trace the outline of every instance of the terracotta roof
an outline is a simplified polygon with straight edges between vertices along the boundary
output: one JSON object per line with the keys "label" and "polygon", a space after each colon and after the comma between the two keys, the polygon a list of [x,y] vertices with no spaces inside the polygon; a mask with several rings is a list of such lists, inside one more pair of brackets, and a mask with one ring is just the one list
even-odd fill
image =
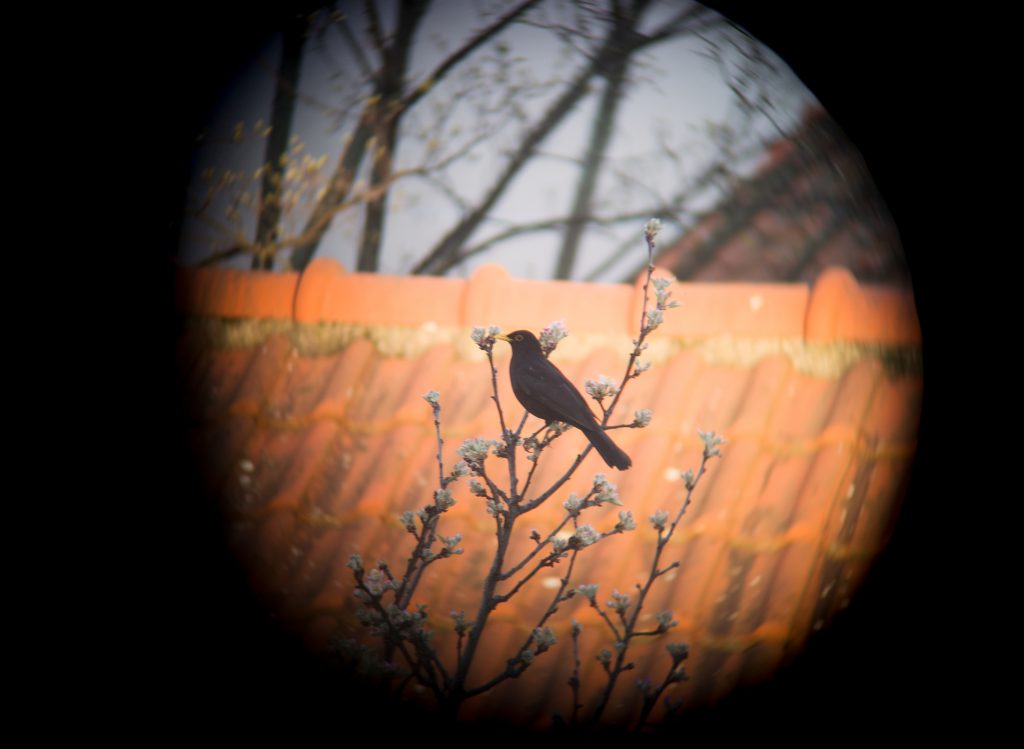
{"label": "terracotta roof", "polygon": [[[704,704],[765,676],[803,648],[809,635],[847,604],[891,531],[916,444],[922,386],[919,326],[908,290],[859,284],[848,271],[834,267],[808,285],[676,283],[673,296],[681,302],[650,340],[651,369],[626,389],[620,413],[651,407],[655,415],[648,429],[616,431],[616,440],[635,460],[632,470],[615,473],[592,454],[560,495],[526,519],[514,558],[530,545],[527,533],[556,523],[568,491],[585,492],[596,472],[610,476],[639,529],[603,542],[599,553],[580,555],[573,583],[598,583],[600,601],[639,582],[650,562],[654,535],[645,519],[657,510],[677,507],[683,490],[677,472],[699,465],[699,430],[714,430],[727,438],[723,459],[711,464],[669,552],[680,569],[656,584],[645,615],[669,608],[681,626],[635,648],[636,678],[665,670],[664,643],[685,640],[690,646],[689,680],[679,692],[691,704]],[[445,466],[451,466],[463,438],[498,437],[486,361],[467,335],[473,325],[536,329],[562,319],[571,332],[552,357],[572,381],[621,373],[641,307],[640,287],[515,279],[497,266],[482,267],[469,280],[348,273],[333,261],[317,260],[302,274],[183,268],[178,282],[178,309],[188,320],[178,348],[187,391],[192,446],[209,494],[222,498],[230,541],[270,610],[296,630],[314,652],[322,652],[336,636],[366,637],[356,619],[348,554],[399,564],[410,549],[397,515],[425,504],[436,485],[435,438],[426,391],[440,391]],[[457,504],[444,518],[445,533],[462,532],[467,554],[432,565],[416,600],[429,603],[440,651],[453,652],[449,610],[475,611],[474,593],[493,540],[490,518],[462,480],[452,487]],[[569,704],[570,650],[560,646],[538,658],[527,674],[467,704],[467,713],[541,722]],[[543,575],[512,603],[499,608],[473,673],[478,680],[501,669],[551,592]],[[572,616],[584,623],[584,684],[594,688],[600,680],[593,653],[612,644],[591,610],[572,601],[552,621],[563,645]],[[569,432],[541,460],[535,485],[550,483],[583,446],[580,435]],[[499,391],[507,409],[518,408],[507,382],[507,347],[498,345]],[[597,508],[586,516],[599,530],[614,526],[618,508]]]}
{"label": "terracotta roof", "polygon": [[814,281],[826,268],[844,266],[861,282],[909,285],[899,237],[893,222],[859,153],[824,110],[812,107],[804,116],[802,125],[791,137],[779,140],[770,147],[764,161],[751,177],[739,180],[725,203],[705,214],[680,240],[660,253],[658,263],[682,279],[705,281]]}

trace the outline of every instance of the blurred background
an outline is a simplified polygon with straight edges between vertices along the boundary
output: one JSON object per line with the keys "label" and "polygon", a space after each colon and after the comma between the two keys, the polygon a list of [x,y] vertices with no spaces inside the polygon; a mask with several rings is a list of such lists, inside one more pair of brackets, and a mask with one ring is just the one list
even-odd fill
{"label": "blurred background", "polygon": [[466,276],[482,263],[497,262],[519,277],[631,282],[647,258],[636,228],[653,215],[666,222],[658,264],[689,280],[812,281],[827,265],[843,265],[865,282],[908,283],[898,234],[858,152],[811,92],[775,53],[726,16],[696,2],[595,2],[453,0],[448,2],[292,4],[251,60],[241,61],[196,135],[178,245],[181,263],[301,270],[315,257],[331,257],[353,271]]}

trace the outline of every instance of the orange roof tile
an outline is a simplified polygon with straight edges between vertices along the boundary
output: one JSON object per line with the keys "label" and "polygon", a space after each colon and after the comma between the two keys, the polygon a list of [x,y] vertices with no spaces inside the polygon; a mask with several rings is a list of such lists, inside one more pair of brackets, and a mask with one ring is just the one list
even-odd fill
{"label": "orange roof tile", "polygon": [[[701,446],[696,430],[713,430],[728,438],[722,459],[712,462],[668,551],[681,567],[655,584],[644,615],[673,610],[679,629],[636,646],[634,678],[663,674],[665,642],[690,642],[689,680],[679,691],[690,704],[705,704],[764,677],[804,647],[807,637],[847,603],[888,537],[916,444],[921,392],[920,333],[909,292],[859,285],[847,271],[826,271],[812,289],[802,285],[677,283],[673,295],[682,303],[651,338],[651,370],[630,384],[619,407],[625,421],[640,407],[655,411],[648,429],[616,431],[615,440],[634,458],[634,468],[619,474],[592,456],[554,498],[525,519],[508,558],[516,559],[533,546],[526,534],[557,524],[567,492],[585,493],[594,473],[609,473],[639,530],[603,541],[600,552],[580,554],[572,583],[598,583],[602,602],[615,589],[629,591],[645,576],[655,536],[645,519],[657,510],[677,508],[683,489],[677,471],[698,467]],[[423,506],[437,486],[436,439],[425,391],[441,392],[444,466],[451,467],[462,439],[498,435],[486,361],[466,334],[473,325],[538,328],[561,318],[572,332],[552,357],[574,383],[601,374],[620,377],[642,300],[641,287],[519,280],[490,265],[465,280],[347,273],[331,260],[316,260],[303,275],[217,270],[182,270],[177,307],[191,322],[178,349],[189,400],[193,447],[209,490],[222,498],[229,540],[270,609],[320,653],[337,636],[364,638],[346,560],[352,551],[399,566],[411,548],[397,515]],[[463,480],[451,487],[457,503],[445,517],[442,532],[464,534],[465,555],[431,565],[415,600],[429,603],[438,649],[448,658],[455,644],[448,611],[463,608],[471,616],[494,536],[489,516]],[[467,714],[512,717],[519,724],[544,721],[568,704],[571,651],[561,646],[541,656],[526,674],[467,704]],[[522,643],[564,563],[497,609],[470,680],[492,676]],[[549,622],[565,645],[571,616],[584,623],[583,697],[592,700],[601,678],[593,653],[611,644],[596,616],[576,598]],[[570,432],[555,443],[538,465],[534,487],[552,483],[583,447],[579,433]],[[521,414],[507,381],[508,348],[498,345],[499,393],[509,419]],[[606,530],[617,520],[617,507],[589,510],[584,521]],[[624,698],[609,709],[612,719],[637,706]]]}

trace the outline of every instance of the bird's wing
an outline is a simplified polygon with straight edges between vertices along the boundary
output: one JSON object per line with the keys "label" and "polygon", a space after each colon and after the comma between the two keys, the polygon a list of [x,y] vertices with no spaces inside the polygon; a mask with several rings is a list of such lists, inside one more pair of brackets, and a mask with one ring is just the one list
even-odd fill
{"label": "bird's wing", "polygon": [[530,412],[543,419],[551,421],[562,421],[582,429],[591,428],[596,419],[583,397],[575,387],[554,364],[545,359],[530,361],[518,367],[513,382],[517,397]]}

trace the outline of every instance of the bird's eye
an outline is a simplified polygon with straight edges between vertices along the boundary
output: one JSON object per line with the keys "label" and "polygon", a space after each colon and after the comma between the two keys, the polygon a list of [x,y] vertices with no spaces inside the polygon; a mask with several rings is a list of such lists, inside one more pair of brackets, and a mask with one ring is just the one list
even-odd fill
{"label": "bird's eye", "polygon": [[516,335],[515,338],[517,341],[521,341],[523,340],[523,336],[521,335]]}

